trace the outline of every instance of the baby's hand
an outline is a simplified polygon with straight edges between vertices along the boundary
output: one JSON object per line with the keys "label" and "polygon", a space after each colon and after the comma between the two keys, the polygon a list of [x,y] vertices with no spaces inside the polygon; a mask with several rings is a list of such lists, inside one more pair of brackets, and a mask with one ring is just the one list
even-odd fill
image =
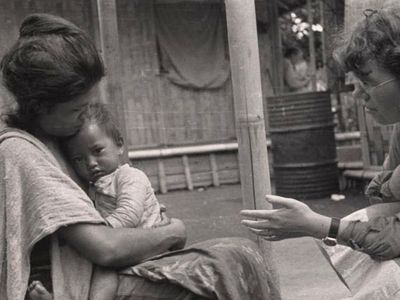
{"label": "baby's hand", "polygon": [[160,211],[161,221],[159,225],[156,227],[166,226],[164,225],[169,225],[171,222],[170,218],[168,217],[166,213],[166,209],[165,205],[161,204],[160,205]]}

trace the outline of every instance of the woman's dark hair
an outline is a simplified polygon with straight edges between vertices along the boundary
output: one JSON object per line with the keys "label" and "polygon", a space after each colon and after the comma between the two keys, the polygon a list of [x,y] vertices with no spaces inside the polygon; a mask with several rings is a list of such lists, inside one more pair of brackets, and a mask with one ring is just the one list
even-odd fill
{"label": "woman's dark hair", "polygon": [[104,104],[95,102],[96,103],[90,103],[82,114],[81,118],[84,124],[95,124],[105,132],[110,138],[112,138],[116,145],[121,146],[123,142],[123,138],[117,124],[114,119],[111,113]]}
{"label": "woman's dark hair", "polygon": [[4,86],[13,94],[18,105],[16,111],[7,114],[6,123],[11,126],[27,129],[39,112],[48,111],[56,104],[66,102],[86,93],[104,76],[104,67],[100,56],[93,43],[84,31],[72,23],[60,17],[47,14],[32,14],[23,21],[20,27],[18,39],[1,61],[0,66]]}
{"label": "woman's dark hair", "polygon": [[400,78],[400,9],[398,7],[388,7],[384,9],[375,10],[369,9],[365,10],[363,19],[355,25],[350,36],[345,37],[340,43],[339,47],[334,52],[334,57],[345,72],[353,71],[357,74],[362,74],[361,69],[369,60],[375,60],[378,65],[392,73],[395,76]]}

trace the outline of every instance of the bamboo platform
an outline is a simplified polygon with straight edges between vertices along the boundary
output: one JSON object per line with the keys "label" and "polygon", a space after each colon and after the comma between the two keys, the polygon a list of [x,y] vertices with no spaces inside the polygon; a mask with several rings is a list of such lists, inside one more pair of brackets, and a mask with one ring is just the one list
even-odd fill
{"label": "bamboo platform", "polygon": [[[229,143],[209,144],[186,146],[180,146],[165,148],[158,148],[135,150],[129,151],[129,157],[133,165],[146,173],[149,177],[155,191],[164,194],[170,191],[183,189],[192,190],[199,188],[211,186],[219,186],[225,184],[234,184],[240,182],[240,178],[238,156],[238,146],[237,142],[227,142]],[[349,176],[357,175],[363,167],[361,159],[360,136],[358,132],[352,132],[348,133],[341,133],[334,136],[337,143],[338,165],[342,175]],[[273,160],[271,148],[271,142],[267,138],[268,160],[271,164]],[[271,178],[274,179],[273,169],[270,168]],[[353,174],[346,171],[357,171]]]}

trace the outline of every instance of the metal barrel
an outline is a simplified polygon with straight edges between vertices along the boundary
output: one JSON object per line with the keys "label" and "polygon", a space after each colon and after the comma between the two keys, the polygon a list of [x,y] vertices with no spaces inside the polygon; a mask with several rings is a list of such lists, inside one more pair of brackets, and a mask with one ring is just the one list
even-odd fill
{"label": "metal barrel", "polygon": [[299,94],[285,94],[267,98],[274,174],[276,190],[278,195],[300,199],[314,199],[328,196],[338,191],[338,172],[334,128],[334,124],[329,92],[311,92]]}

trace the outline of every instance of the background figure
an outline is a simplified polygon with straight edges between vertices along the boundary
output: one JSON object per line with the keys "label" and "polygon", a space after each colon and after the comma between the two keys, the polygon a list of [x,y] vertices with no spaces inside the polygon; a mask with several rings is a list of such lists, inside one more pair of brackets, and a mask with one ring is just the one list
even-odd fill
{"label": "background figure", "polygon": [[309,69],[308,64],[304,57],[303,51],[299,48],[295,47],[290,47],[285,51],[284,58],[284,72],[285,92],[306,92],[311,90],[311,77],[309,73]]}

